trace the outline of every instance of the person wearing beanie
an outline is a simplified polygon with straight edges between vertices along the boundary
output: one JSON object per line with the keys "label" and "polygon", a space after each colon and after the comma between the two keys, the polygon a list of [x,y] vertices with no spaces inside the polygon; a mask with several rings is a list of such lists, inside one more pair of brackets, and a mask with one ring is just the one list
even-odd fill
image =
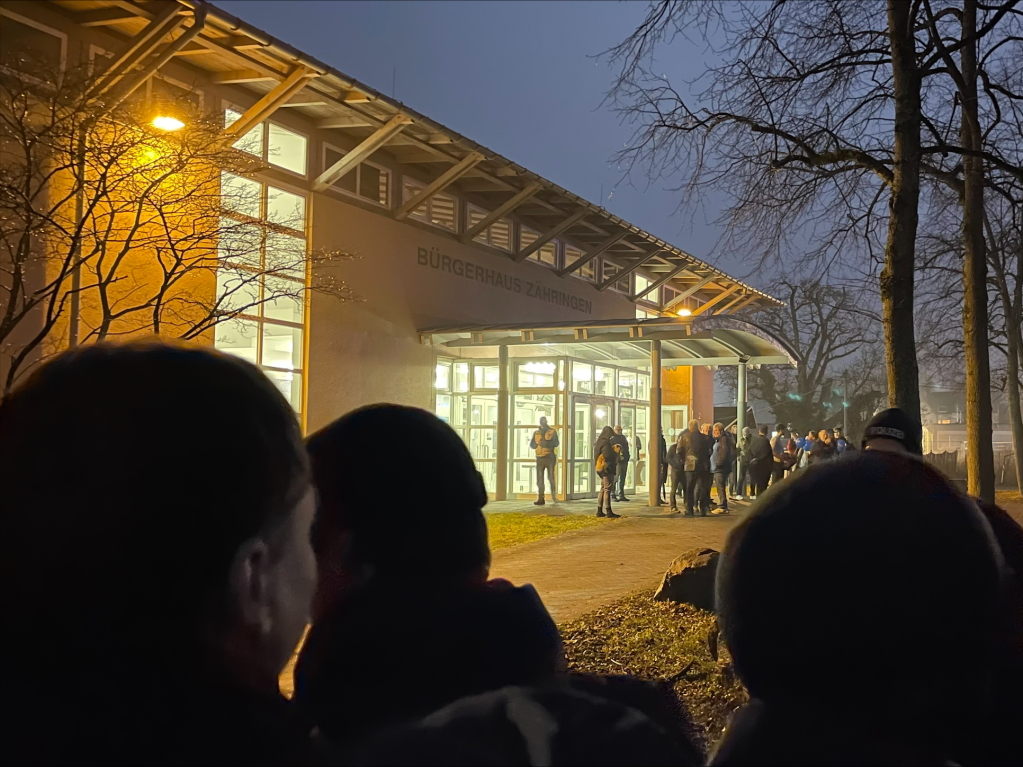
{"label": "person wearing beanie", "polygon": [[[957,491],[937,470],[912,456],[868,451],[812,467],[770,490],[730,533],[721,554],[716,583],[717,616],[737,672],[749,692],[752,703],[736,717],[710,763],[716,765],[771,764],[966,764],[972,738],[989,720],[992,685],[1004,670],[1000,652],[1006,636],[1003,561],[989,525],[973,501]],[[830,498],[828,514],[820,514],[819,498]]]}
{"label": "person wearing beanie", "polygon": [[[534,589],[488,578],[491,558],[483,509],[488,500],[484,483],[463,440],[445,422],[423,409],[379,403],[353,411],[310,437],[307,446],[319,502],[312,537],[320,578],[309,631],[295,670],[295,701],[306,720],[337,745],[349,748],[383,728],[419,718],[460,698],[511,685],[545,684],[558,672],[563,658],[559,632]],[[381,501],[380,490],[398,481],[421,490],[414,503]],[[393,454],[395,436],[399,434],[404,458],[397,467],[390,461],[365,463],[365,456]],[[355,466],[360,466],[360,482],[351,481]],[[444,492],[428,492],[442,481]]]}
{"label": "person wearing beanie", "polygon": [[922,428],[919,422],[898,408],[889,408],[876,413],[864,429],[861,447],[865,450],[875,450],[891,452],[905,452],[915,455],[922,455]]}

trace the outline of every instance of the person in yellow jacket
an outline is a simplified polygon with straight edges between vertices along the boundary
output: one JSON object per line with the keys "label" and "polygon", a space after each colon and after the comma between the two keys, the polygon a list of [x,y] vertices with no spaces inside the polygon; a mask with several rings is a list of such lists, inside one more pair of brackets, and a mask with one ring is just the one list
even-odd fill
{"label": "person in yellow jacket", "polygon": [[546,417],[540,417],[539,427],[534,433],[528,446],[535,451],[537,476],[538,498],[534,505],[545,505],[545,471],[550,484],[552,498],[556,500],[555,468],[556,464],[556,449],[559,445],[559,439],[557,431],[550,427]]}

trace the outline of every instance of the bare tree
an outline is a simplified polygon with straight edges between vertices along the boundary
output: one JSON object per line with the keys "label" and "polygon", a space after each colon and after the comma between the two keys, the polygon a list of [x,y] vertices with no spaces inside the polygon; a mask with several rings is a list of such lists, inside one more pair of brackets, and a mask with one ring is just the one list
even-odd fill
{"label": "bare tree", "polygon": [[222,139],[222,117],[200,112],[186,96],[172,106],[186,126],[168,134],[149,125],[153,106],[143,98],[126,99],[111,109],[95,98],[97,76],[80,68],[41,77],[39,67],[24,67],[33,76],[8,68],[0,77],[0,365],[5,393],[34,362],[65,346],[144,333],[211,342],[215,325],[286,301],[303,302],[311,289],[347,300],[353,295],[345,283],[319,277],[319,267],[351,257],[343,252],[309,252],[304,241],[304,199],[247,178],[261,165]]}
{"label": "bare tree", "polygon": [[[786,301],[786,306],[758,312],[754,321],[786,341],[798,353],[800,360],[795,368],[766,366],[750,370],[747,384],[750,398],[765,401],[778,419],[804,430],[842,425],[844,409],[849,420],[850,434],[856,435],[886,396],[884,379],[879,373],[883,350],[880,318],[869,302],[870,298],[845,288],[824,284],[818,279],[807,278],[798,281],[780,280],[771,286],[771,292]],[[721,377],[726,386],[735,390],[734,371],[730,370]]]}

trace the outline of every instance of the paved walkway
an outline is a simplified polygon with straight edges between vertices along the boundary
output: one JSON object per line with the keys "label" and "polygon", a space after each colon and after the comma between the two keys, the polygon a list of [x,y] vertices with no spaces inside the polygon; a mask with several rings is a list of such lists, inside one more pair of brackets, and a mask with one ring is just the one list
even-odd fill
{"label": "paved walkway", "polygon": [[[517,584],[530,583],[534,585],[554,619],[559,622],[570,620],[638,589],[655,589],[670,562],[685,551],[699,547],[721,548],[728,532],[741,516],[747,504],[736,503],[730,515],[689,518],[682,515],[667,515],[664,509],[643,506],[635,502],[616,505],[615,511],[624,518],[494,552],[492,574]],[[590,500],[549,504],[540,511],[529,502],[511,501],[488,504],[487,512],[524,511],[552,514],[593,514],[596,505]]]}

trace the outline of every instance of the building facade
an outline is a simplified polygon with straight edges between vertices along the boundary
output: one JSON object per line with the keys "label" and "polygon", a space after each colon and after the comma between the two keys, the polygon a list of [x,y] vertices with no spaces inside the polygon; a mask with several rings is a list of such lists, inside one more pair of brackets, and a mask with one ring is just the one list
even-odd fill
{"label": "building facade", "polygon": [[[256,169],[220,171],[223,198],[215,283],[204,288],[226,319],[195,338],[257,364],[281,389],[310,433],[360,405],[387,400],[430,409],[462,434],[494,498],[533,495],[536,475],[528,440],[542,415],[561,432],[558,497],[579,498],[595,494],[591,447],[602,426],[621,424],[635,446],[627,487],[653,496],[658,457],[650,451],[662,429],[669,437],[690,418],[713,419],[713,368],[738,364],[743,402],[746,364],[790,364],[794,354],[748,319],[753,311],[779,302],[551,182],[212,6],[189,0],[138,3],[108,0],[1,1],[0,27],[8,70],[43,57],[66,69],[99,61],[132,97],[164,113],[183,105],[223,121],[224,140]],[[344,253],[348,258],[266,271],[266,265],[313,253]],[[55,327],[53,349],[75,343],[77,316]],[[344,300],[318,287],[343,280],[352,293]],[[243,250],[262,270],[241,265]]]}

